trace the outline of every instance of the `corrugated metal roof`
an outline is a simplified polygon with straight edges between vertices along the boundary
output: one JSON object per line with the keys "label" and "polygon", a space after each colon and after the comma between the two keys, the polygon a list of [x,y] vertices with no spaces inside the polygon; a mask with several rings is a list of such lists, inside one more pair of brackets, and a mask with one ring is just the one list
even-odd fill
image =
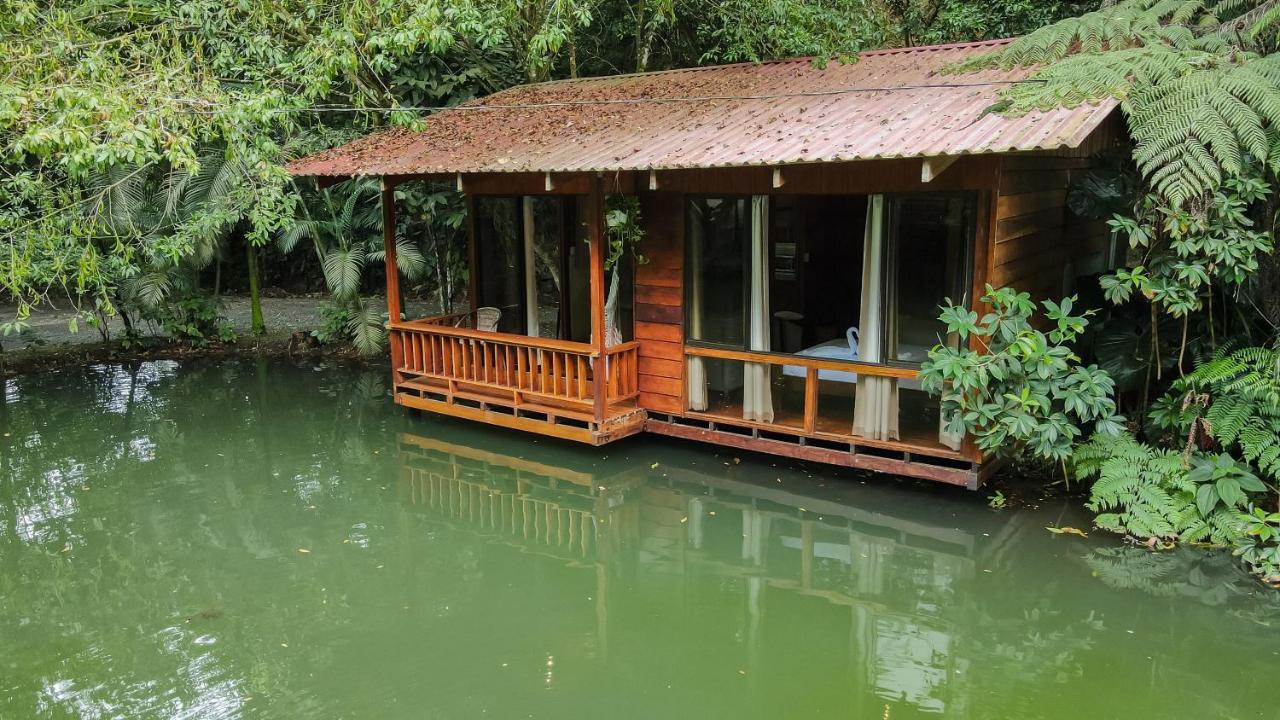
{"label": "corrugated metal roof", "polygon": [[986,111],[997,101],[1000,90],[1028,75],[1028,69],[994,69],[963,75],[940,75],[942,67],[1011,42],[995,41],[867,52],[855,63],[815,67],[809,59],[709,67],[552,82],[515,87],[426,118],[423,131],[387,130],[291,163],[288,170],[299,176],[402,175],[506,172],[579,172],[748,166],[1077,148],[1115,107],[1114,100],[1008,118]]}

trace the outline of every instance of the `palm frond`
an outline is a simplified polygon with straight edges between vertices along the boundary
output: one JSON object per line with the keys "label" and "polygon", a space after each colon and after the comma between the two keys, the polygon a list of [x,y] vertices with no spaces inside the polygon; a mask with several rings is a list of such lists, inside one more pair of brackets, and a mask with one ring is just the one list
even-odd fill
{"label": "palm frond", "polygon": [[359,247],[335,248],[328,250],[323,259],[322,268],[328,286],[335,298],[345,299],[354,297],[358,291],[366,258],[365,251]]}

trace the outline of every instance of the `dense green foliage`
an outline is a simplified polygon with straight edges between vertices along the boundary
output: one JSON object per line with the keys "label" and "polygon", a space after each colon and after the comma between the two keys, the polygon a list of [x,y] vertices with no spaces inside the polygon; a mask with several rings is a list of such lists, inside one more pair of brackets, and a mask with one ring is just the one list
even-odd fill
{"label": "dense green foliage", "polygon": [[1010,89],[1005,109],[1016,112],[1114,97],[1120,101],[1135,142],[1133,158],[1150,186],[1176,208],[1216,190],[1226,178],[1240,175],[1250,157],[1274,170],[1280,166],[1280,60],[1270,55],[1280,32],[1280,13],[1272,0],[1123,0],[1086,14],[1051,24],[1018,40],[996,56],[982,60],[978,64],[1047,65],[1029,81]]}
{"label": "dense green foliage", "polygon": [[1234,544],[1240,536],[1240,513],[1248,506],[1249,495],[1265,492],[1266,487],[1248,468],[1228,455],[1186,457],[1176,450],[1151,448],[1127,434],[1113,435],[1096,435],[1075,451],[1074,459],[1077,475],[1081,480],[1093,480],[1088,508],[1098,513],[1095,521],[1099,527],[1128,535],[1148,543],[1183,542],[1204,542],[1221,545]]}
{"label": "dense green foliage", "polygon": [[[17,317],[5,318],[5,331],[19,330],[32,304],[69,301],[89,314],[135,313],[167,298],[195,292],[231,261],[231,247],[244,246],[245,267],[301,264],[303,277],[341,269],[342,290],[376,291],[377,283],[358,258],[364,241],[349,237],[350,248],[330,234],[321,251],[281,257],[270,242],[298,232],[297,225],[334,219],[329,207],[343,208],[349,195],[358,195],[362,208],[377,200],[360,187],[338,187],[321,196],[289,182],[281,166],[291,156],[328,146],[388,124],[413,124],[425,112],[528,80],[801,55],[844,56],[865,48],[980,38],[1022,32],[1076,11],[1077,3],[916,0],[865,3],[848,0],[663,0],[631,2],[572,0],[375,0],[353,3],[282,0],[91,0],[53,4],[21,0],[0,0],[0,37],[6,52],[0,95],[0,292],[17,302]],[[452,191],[412,184],[400,188],[402,257],[426,258],[413,288],[448,308],[464,283],[465,253],[460,248],[461,209]],[[183,177],[218,177],[216,196],[189,203],[182,212],[149,212],[150,221],[121,223],[117,201],[139,189],[160,190]],[[337,300],[368,326],[374,318],[348,296]]]}
{"label": "dense green foliage", "polygon": [[1280,349],[1252,347],[1220,354],[1174,383],[1170,391],[1154,408],[1153,418],[1158,426],[1175,431],[1179,437],[1185,437],[1188,448],[1208,442],[1239,455],[1255,465],[1273,482],[1280,481]]}
{"label": "dense green foliage", "polygon": [[1068,450],[1078,478],[1091,482],[1089,504],[1100,526],[1156,546],[1179,541],[1234,545],[1253,571],[1275,579],[1280,555],[1275,517],[1260,506],[1277,502],[1274,484],[1280,464],[1280,398],[1275,338],[1280,322],[1280,265],[1274,260],[1277,175],[1280,171],[1280,35],[1280,2],[1269,0],[1123,0],[1040,28],[998,52],[954,70],[994,66],[1037,65],[1031,78],[1010,88],[995,111],[1014,112],[1118,99],[1132,140],[1128,162],[1112,163],[1077,182],[1069,200],[1076,213],[1107,222],[1127,251],[1117,267],[1100,275],[1101,301],[1112,306],[1088,341],[1102,368],[1119,381],[1118,406],[1134,409],[1128,433],[1095,433],[1084,445]]}
{"label": "dense green foliage", "polygon": [[1094,430],[1104,433],[1118,432],[1124,419],[1116,417],[1112,378],[1095,366],[1084,366],[1070,347],[1087,326],[1086,315],[1072,315],[1073,299],[1043,302],[1044,317],[1053,327],[1046,333],[1031,325],[1035,306],[1028,295],[1009,288],[995,289],[988,286],[981,300],[991,308],[983,317],[965,307],[944,307],[940,319],[961,341],[956,346],[936,346],[920,370],[922,388],[941,397],[941,410],[952,432],[971,433],[980,449],[994,455],[1006,455],[1025,450],[1044,459],[1065,460],[1082,432]]}

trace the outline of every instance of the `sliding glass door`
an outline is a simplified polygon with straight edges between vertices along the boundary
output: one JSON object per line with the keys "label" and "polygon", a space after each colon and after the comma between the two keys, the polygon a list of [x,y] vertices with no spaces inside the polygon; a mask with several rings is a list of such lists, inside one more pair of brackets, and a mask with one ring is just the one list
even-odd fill
{"label": "sliding glass door", "polygon": [[966,303],[971,273],[971,246],[976,215],[976,194],[917,194],[860,196],[801,196],[692,198],[688,203],[685,296],[687,345],[718,350],[708,353],[690,352],[687,368],[689,410],[829,434],[958,447],[958,439],[940,433],[937,403],[920,392],[918,381],[830,367],[831,360],[917,368],[935,344],[952,342],[937,317],[946,298]]}
{"label": "sliding glass door", "polygon": [[939,308],[948,298],[957,303],[967,304],[971,274],[971,247],[976,218],[975,197],[971,194],[905,194],[891,197],[886,263],[886,356],[887,361],[913,365],[922,363],[933,346],[947,341],[945,325],[938,320]]}

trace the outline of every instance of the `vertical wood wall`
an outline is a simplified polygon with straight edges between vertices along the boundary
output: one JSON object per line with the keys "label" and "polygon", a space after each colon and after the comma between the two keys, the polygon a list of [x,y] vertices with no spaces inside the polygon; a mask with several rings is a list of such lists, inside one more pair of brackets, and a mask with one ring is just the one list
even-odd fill
{"label": "vertical wood wall", "polygon": [[683,250],[684,218],[682,193],[647,192],[640,194],[646,234],[640,250],[648,262],[636,266],[634,311],[636,339],[639,343],[638,357],[639,406],[658,412],[682,413],[684,361],[683,352]]}
{"label": "vertical wood wall", "polygon": [[987,281],[994,287],[1011,286],[1030,293],[1034,299],[1059,298],[1074,275],[1086,269],[1079,266],[1085,259],[1107,249],[1108,230],[1104,223],[1077,218],[1066,206],[1067,189],[1074,177],[1089,168],[1088,159],[1033,155],[1003,157],[995,197],[995,226]]}

